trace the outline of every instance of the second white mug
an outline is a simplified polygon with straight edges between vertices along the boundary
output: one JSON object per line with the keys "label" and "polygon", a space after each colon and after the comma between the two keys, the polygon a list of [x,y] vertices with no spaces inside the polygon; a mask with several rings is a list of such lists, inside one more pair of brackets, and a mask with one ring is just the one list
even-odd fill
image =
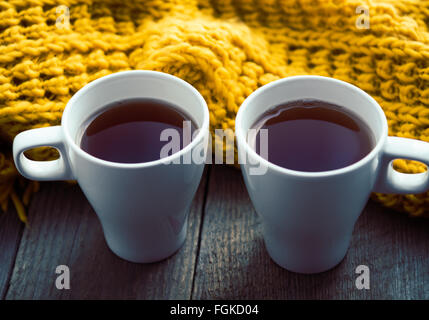
{"label": "second white mug", "polygon": [[[359,88],[345,82],[331,78],[316,76],[296,76],[275,81],[256,90],[243,103],[239,109],[236,119],[236,133],[239,158],[246,186],[254,206],[261,218],[265,243],[269,254],[276,263],[289,270],[302,273],[317,273],[330,269],[339,263],[347,252],[355,223],[363,209],[372,191],[391,193],[420,193],[429,189],[429,176],[427,172],[419,174],[403,174],[394,170],[391,163],[396,158],[401,158],[417,160],[429,165],[429,143],[405,138],[388,137],[387,121],[382,109],[375,100]],[[259,156],[247,141],[247,134],[257,119],[267,110],[284,103],[302,99],[315,99],[342,106],[365,121],[375,137],[375,145],[369,154],[362,159],[346,167],[334,170],[321,172],[305,172],[292,170],[278,166]]]}

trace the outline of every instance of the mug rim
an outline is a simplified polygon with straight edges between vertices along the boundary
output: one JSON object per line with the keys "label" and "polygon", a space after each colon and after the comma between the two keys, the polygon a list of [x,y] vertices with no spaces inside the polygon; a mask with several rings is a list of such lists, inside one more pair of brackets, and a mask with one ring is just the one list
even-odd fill
{"label": "mug rim", "polygon": [[[128,70],[118,72],[103,76],[88,83],[76,92],[67,103],[64,109],[61,121],[61,126],[67,143],[76,153],[90,161],[94,162],[100,165],[126,169],[131,169],[153,167],[167,162],[171,164],[178,158],[191,151],[204,137],[209,128],[209,113],[207,104],[205,100],[197,89],[189,83],[184,80],[173,75],[162,72],[150,70]],[[156,78],[165,81],[173,81],[189,89],[195,96],[200,104],[203,108],[203,114],[202,125],[197,128],[199,131],[194,139],[188,145],[176,152],[166,157],[156,160],[134,163],[127,163],[115,162],[101,159],[90,154],[82,149],[71,136],[68,123],[71,111],[74,105],[79,98],[94,87],[107,81],[115,80],[119,78],[126,78],[130,76]]]}
{"label": "mug rim", "polygon": [[[237,113],[235,125],[235,132],[237,140],[237,147],[239,143],[244,150],[244,153],[256,159],[266,167],[271,169],[281,174],[302,178],[317,178],[342,175],[358,169],[362,167],[372,160],[380,151],[384,145],[388,135],[388,129],[387,120],[383,110],[374,98],[358,87],[347,82],[337,79],[329,77],[314,75],[301,75],[297,76],[291,76],[276,80],[260,87],[249,95],[241,105]],[[352,90],[365,98],[368,102],[374,106],[378,115],[381,120],[381,136],[376,140],[376,144],[366,156],[359,160],[347,166],[332,170],[311,172],[307,171],[302,171],[285,168],[275,164],[263,158],[253,150],[246,140],[246,135],[243,134],[242,121],[248,105],[252,103],[255,98],[267,90],[277,86],[285,86],[289,83],[295,81],[321,81],[330,82],[332,86],[342,86]],[[375,135],[374,130],[368,125],[373,134]]]}

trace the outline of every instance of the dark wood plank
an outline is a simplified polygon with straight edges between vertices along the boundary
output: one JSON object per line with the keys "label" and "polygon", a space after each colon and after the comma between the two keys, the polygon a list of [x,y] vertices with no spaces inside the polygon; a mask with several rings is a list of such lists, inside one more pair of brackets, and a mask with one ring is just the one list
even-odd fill
{"label": "dark wood plank", "polygon": [[[411,219],[402,214],[386,209],[375,203],[370,202],[356,224],[351,246],[346,257],[336,268],[320,274],[312,275],[305,275],[289,272],[276,265],[269,257],[265,249],[260,231],[260,223],[249,198],[239,171],[228,167],[215,166],[211,173],[202,229],[200,249],[194,282],[193,299],[373,299],[429,299],[429,221],[422,219]],[[355,284],[356,276],[355,271],[359,264],[367,265],[370,269],[370,290],[357,290]]]}
{"label": "dark wood plank", "polygon": [[21,238],[24,224],[20,222],[18,218],[12,203],[9,203],[9,207],[7,212],[0,212],[0,299],[4,298],[6,293],[14,264],[16,255]]}
{"label": "dark wood plank", "polygon": [[[113,254],[106,245],[98,219],[78,186],[59,183],[44,184],[40,193],[34,200],[30,208],[29,220],[30,228],[25,230],[18,253],[6,299],[112,299],[189,299],[191,294],[204,197],[207,173],[205,173],[192,205],[189,220],[187,239],[183,247],[173,256],[159,263],[147,264],[137,264],[124,261]],[[55,271],[57,265],[67,265],[70,270],[70,290],[58,290],[55,285],[56,276]]]}

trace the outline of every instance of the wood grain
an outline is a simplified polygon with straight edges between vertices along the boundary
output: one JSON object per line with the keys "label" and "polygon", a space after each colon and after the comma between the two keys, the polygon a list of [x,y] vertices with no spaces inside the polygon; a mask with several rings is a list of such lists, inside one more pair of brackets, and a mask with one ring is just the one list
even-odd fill
{"label": "wood grain", "polygon": [[[286,271],[271,261],[265,250],[260,232],[259,220],[248,197],[239,171],[228,167],[212,166],[209,179],[205,173],[190,213],[188,237],[185,244],[177,254],[159,263],[140,265],[127,262],[116,257],[106,246],[97,217],[78,187],[60,183],[45,183],[32,202],[29,212],[30,225],[24,231],[20,241],[23,227],[12,213],[0,215],[0,293],[8,299],[83,299],[87,298],[150,299],[369,299],[429,299],[429,220],[411,219],[370,202],[356,224],[352,243],[346,258],[334,269],[318,275],[300,275]],[[57,290],[55,286],[55,267],[61,264],[69,265],[71,272],[71,290]],[[356,290],[355,285],[355,268],[361,264],[369,265],[371,273],[371,290]],[[201,223],[203,207],[205,212]],[[19,249],[14,261],[18,245]]]}
{"label": "wood grain", "polygon": [[[384,208],[370,201],[356,224],[351,246],[346,257],[336,268],[320,274],[312,275],[303,275],[290,272],[279,267],[270,259],[264,247],[260,229],[260,221],[255,212],[249,198],[239,171],[228,167],[215,166],[212,170],[210,178],[203,222],[200,248],[192,298],[197,299],[429,299],[429,220],[411,219],[403,215]],[[355,284],[356,277],[355,268],[362,263],[370,268],[370,290],[357,290]]]}
{"label": "wood grain", "polygon": [[[25,230],[17,256],[9,289],[6,299],[172,299],[189,299],[191,294],[202,211],[207,177],[205,173],[192,205],[190,213],[187,238],[185,244],[175,255],[159,263],[145,264],[130,263],[115,256],[106,245],[98,219],[78,186],[72,186],[61,183],[46,183],[30,207],[30,228]],[[70,269],[70,290],[58,290],[55,285],[55,266],[66,264]]]}
{"label": "wood grain", "polygon": [[21,238],[24,224],[20,222],[14,208],[10,202],[9,207],[7,212],[1,212],[0,215],[0,299],[3,299],[6,293],[9,283],[15,261],[16,255]]}

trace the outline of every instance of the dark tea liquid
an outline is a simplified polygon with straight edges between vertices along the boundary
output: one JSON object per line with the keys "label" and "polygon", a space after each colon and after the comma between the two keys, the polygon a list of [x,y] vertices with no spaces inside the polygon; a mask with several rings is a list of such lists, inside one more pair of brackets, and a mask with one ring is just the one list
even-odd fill
{"label": "dark tea liquid", "polygon": [[[374,145],[374,139],[370,130],[364,121],[340,106],[317,100],[300,100],[286,103],[278,106],[268,111],[254,124],[253,128],[258,130],[263,129],[268,129],[268,161],[285,168],[299,171],[316,172],[332,170],[342,168],[359,161],[371,151]],[[256,137],[256,152],[261,155],[260,140],[260,130]]]}
{"label": "dark tea liquid", "polygon": [[191,135],[195,129],[195,125],[188,116],[174,106],[163,101],[143,98],[137,98],[123,100],[111,103],[103,108],[104,111],[90,121],[83,133],[80,144],[81,148],[88,153],[98,158],[109,161],[123,163],[139,163],[159,160],[162,147],[166,145],[169,141],[161,141],[161,132],[166,129],[176,129],[180,136],[180,149],[184,148],[183,140],[184,121],[189,121]]}

